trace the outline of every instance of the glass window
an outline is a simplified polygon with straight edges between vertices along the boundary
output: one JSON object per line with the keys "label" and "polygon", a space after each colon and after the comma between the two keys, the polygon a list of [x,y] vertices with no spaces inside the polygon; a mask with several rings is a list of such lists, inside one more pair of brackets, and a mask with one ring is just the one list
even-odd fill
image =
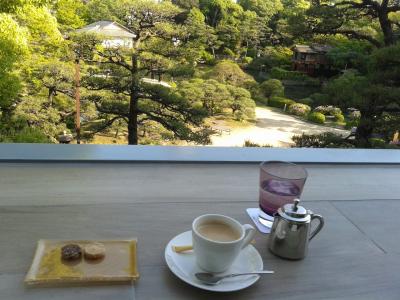
{"label": "glass window", "polygon": [[[218,9],[206,1],[159,1],[153,3],[117,0],[104,3],[100,0],[81,1],[27,1],[18,1],[13,5],[0,4],[0,87],[0,143],[54,143],[113,144],[250,146],[292,147],[317,146],[353,148],[396,148],[400,116],[400,97],[398,87],[400,45],[395,43],[394,34],[382,29],[373,9],[362,4],[342,9],[351,11],[349,19],[341,19],[344,28],[351,27],[361,32],[368,32],[368,39],[361,41],[348,36],[339,38],[329,31],[323,38],[306,29],[301,33],[289,17],[294,13],[308,19],[310,10],[321,4],[315,3],[311,7],[285,3],[275,8],[258,2],[232,1]],[[293,57],[304,62],[319,60],[314,72],[308,65],[291,63]],[[389,18],[390,25],[396,33],[400,28],[393,18]],[[353,12],[372,11],[369,16]],[[323,21],[326,16],[322,13],[316,17]],[[372,21],[375,31],[368,30]],[[324,53],[316,55],[309,52]]]}

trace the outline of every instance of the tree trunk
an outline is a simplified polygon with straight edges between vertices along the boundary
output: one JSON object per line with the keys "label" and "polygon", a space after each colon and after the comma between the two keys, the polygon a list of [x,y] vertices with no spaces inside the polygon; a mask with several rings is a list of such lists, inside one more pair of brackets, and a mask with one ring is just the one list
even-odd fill
{"label": "tree trunk", "polygon": [[389,46],[395,43],[394,35],[393,30],[392,22],[389,20],[388,13],[386,10],[381,10],[379,13],[379,21],[384,37],[384,42],[385,46]]}
{"label": "tree trunk", "polygon": [[216,28],[217,24],[217,20],[219,13],[219,9],[216,9],[214,13],[214,15],[211,22],[211,26],[215,28]]}
{"label": "tree trunk", "polygon": [[54,88],[49,88],[48,97],[48,102],[50,107],[52,107],[53,106],[54,98],[55,93]]}
{"label": "tree trunk", "polygon": [[129,113],[128,120],[129,120],[128,127],[128,145],[137,145],[138,143],[138,92],[139,87],[138,68],[138,59],[136,54],[133,54],[132,57],[131,81],[130,98]]}

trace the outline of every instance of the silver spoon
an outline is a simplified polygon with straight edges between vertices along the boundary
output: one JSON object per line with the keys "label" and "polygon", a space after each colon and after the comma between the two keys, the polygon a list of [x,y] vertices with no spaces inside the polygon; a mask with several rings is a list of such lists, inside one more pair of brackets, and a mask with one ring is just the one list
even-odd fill
{"label": "silver spoon", "polygon": [[212,285],[216,285],[220,283],[223,279],[228,278],[247,275],[269,274],[274,274],[274,271],[256,271],[258,272],[253,272],[241,273],[225,275],[216,275],[212,273],[203,272],[197,273],[194,274],[197,279],[205,284]]}

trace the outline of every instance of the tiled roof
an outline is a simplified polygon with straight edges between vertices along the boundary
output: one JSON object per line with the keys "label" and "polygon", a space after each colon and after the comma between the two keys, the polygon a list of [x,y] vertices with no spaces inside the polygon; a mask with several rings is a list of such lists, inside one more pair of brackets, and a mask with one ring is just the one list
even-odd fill
{"label": "tiled roof", "polygon": [[76,30],[76,32],[81,33],[93,33],[110,37],[119,38],[131,38],[135,37],[135,34],[133,33],[127,28],[122,25],[117,23],[118,22],[104,21],[99,21],[94,23],[93,23],[86,26],[80,29]]}
{"label": "tiled roof", "polygon": [[293,48],[293,50],[298,52],[305,53],[325,53],[329,51],[332,47],[328,45],[322,45],[314,44],[312,45],[295,45]]}

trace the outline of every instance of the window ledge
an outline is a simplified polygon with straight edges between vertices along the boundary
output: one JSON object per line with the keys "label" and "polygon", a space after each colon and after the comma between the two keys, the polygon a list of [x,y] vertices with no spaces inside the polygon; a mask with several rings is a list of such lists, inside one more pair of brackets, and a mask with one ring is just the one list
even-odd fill
{"label": "window ledge", "polygon": [[159,146],[131,146],[109,145],[69,145],[47,144],[0,144],[0,162],[179,162],[202,163],[258,163],[262,161],[272,160],[289,161],[297,163],[340,164],[400,164],[400,150],[395,150],[376,149],[372,150],[364,149],[342,149],[286,148],[252,148],[230,147],[207,147],[203,146],[195,147]]}

